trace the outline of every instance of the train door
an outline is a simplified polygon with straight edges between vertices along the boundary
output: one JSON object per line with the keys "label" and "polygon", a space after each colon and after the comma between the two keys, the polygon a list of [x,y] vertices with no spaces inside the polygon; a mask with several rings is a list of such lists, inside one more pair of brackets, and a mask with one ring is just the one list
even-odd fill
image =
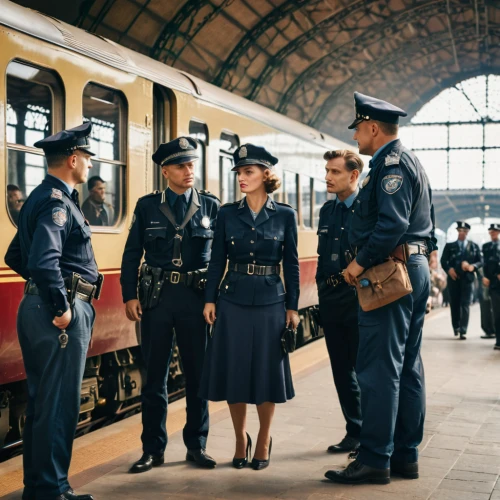
{"label": "train door", "polygon": [[230,170],[234,167],[233,153],[239,146],[239,139],[237,135],[229,132],[222,132],[220,139],[219,175],[220,189],[220,198],[222,204],[235,201],[238,191],[237,189],[236,174]]}

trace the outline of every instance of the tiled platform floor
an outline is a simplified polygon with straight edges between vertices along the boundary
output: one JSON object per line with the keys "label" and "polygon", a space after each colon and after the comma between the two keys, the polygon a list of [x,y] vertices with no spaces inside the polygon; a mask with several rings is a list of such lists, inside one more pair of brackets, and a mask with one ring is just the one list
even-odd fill
{"label": "tiled platform floor", "polygon": [[[215,414],[207,450],[220,463],[215,470],[201,470],[185,463],[181,432],[171,436],[166,455],[167,464],[144,474],[132,475],[127,473],[128,465],[140,456],[140,450],[136,449],[121,456],[110,455],[110,460],[75,476],[71,482],[78,491],[92,493],[97,500],[142,499],[212,499],[257,500],[274,498],[292,500],[324,500],[328,499],[377,500],[423,499],[448,500],[500,500],[500,351],[493,351],[493,341],[480,339],[479,310],[476,305],[472,310],[469,340],[459,341],[452,335],[448,308],[427,319],[424,334],[423,354],[427,380],[427,419],[420,461],[421,479],[412,481],[395,479],[387,486],[366,485],[357,487],[336,485],[322,479],[325,471],[345,463],[346,457],[326,454],[326,447],[344,437],[344,425],[335,392],[329,366],[323,361],[296,381],[296,399],[278,407],[273,428],[273,449],[271,465],[267,470],[256,472],[249,468],[238,471],[229,466],[234,450],[233,433],[228,411],[224,409]],[[258,425],[256,413],[253,407],[249,415],[249,433],[255,436]],[[118,425],[137,432],[137,417]],[[5,497],[11,500],[21,499],[17,491]],[[0,463],[0,473],[8,466]]]}

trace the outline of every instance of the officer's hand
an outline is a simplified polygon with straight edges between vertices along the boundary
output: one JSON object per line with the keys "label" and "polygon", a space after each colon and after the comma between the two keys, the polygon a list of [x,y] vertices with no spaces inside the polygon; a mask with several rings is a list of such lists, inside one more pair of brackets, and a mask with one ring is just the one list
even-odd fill
{"label": "officer's hand", "polygon": [[203,313],[205,320],[209,325],[213,325],[216,319],[216,304],[214,303],[206,303],[204,309]]}
{"label": "officer's hand", "polygon": [[485,287],[489,287],[490,283],[490,280],[488,278],[484,277],[482,278],[482,282]]}
{"label": "officer's hand", "polygon": [[344,278],[347,283],[351,285],[355,285],[357,280],[358,276],[363,273],[364,269],[363,267],[358,264],[356,260],[353,260],[344,271]]}
{"label": "officer's hand", "polygon": [[461,264],[461,267],[463,271],[468,271],[470,266],[470,265],[467,261],[463,261]]}
{"label": "officer's hand", "polygon": [[57,316],[54,318],[53,323],[56,327],[62,330],[62,329],[66,329],[69,324],[71,321],[72,317],[72,313],[71,308],[68,308],[63,315],[59,317]]}
{"label": "officer's hand", "polygon": [[474,272],[475,270],[475,266],[471,264],[469,264],[467,268],[467,271],[470,272]]}
{"label": "officer's hand", "polygon": [[451,280],[456,280],[458,277],[456,272],[454,268],[450,268],[448,271],[449,276],[453,279]]}
{"label": "officer's hand", "polygon": [[140,303],[138,299],[133,299],[128,301],[127,301],[125,305],[127,318],[131,321],[140,321],[141,319],[142,313],[142,309]]}
{"label": "officer's hand", "polygon": [[300,322],[300,319],[297,311],[293,310],[287,310],[286,313],[286,327],[290,327],[294,330],[296,330]]}

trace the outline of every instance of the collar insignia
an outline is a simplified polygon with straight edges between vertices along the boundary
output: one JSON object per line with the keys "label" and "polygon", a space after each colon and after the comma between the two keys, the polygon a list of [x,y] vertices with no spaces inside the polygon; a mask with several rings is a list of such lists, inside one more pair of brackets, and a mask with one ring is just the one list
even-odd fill
{"label": "collar insignia", "polygon": [[385,159],[385,166],[398,165],[400,161],[400,156],[395,152],[391,152]]}
{"label": "collar insignia", "polygon": [[51,198],[60,199],[64,198],[63,197],[62,191],[58,189],[54,188],[52,188],[52,191]]}
{"label": "collar insignia", "polygon": [[370,176],[368,176],[370,175],[366,176],[362,183],[362,188],[363,188],[367,185],[370,180]]}

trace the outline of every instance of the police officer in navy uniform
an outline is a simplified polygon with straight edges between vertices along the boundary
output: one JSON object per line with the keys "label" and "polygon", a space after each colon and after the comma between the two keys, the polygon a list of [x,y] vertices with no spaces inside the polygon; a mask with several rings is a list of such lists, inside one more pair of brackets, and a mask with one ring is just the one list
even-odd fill
{"label": "police officer in navy uniform", "polygon": [[320,316],[331,363],[334,380],[342,412],[346,421],[346,435],[341,442],[328,448],[329,453],[337,453],[355,451],[359,446],[359,439],[362,418],[361,414],[360,391],[356,376],[355,369],[359,338],[358,323],[358,302],[355,288],[345,282],[342,272],[353,258],[353,253],[348,240],[348,234],[352,217],[351,207],[359,192],[358,180],[363,168],[363,162],[357,154],[347,150],[327,151],[323,157],[327,162],[325,168],[328,193],[336,193],[336,199],[328,201],[321,208],[318,229],[318,263],[316,278],[318,289]]}
{"label": "police officer in navy uniform", "polygon": [[35,146],[44,150],[48,166],[48,174],[40,185],[34,189],[26,201],[19,216],[18,231],[7,252],[5,260],[10,267],[26,279],[25,294],[19,307],[17,325],[26,373],[29,393],[23,437],[24,500],[92,500],[92,495],[78,495],[71,489],[68,478],[73,442],[80,409],[80,394],[85,362],[95,315],[91,303],[94,296],[99,294],[103,278],[98,272],[90,239],[91,231],[81,211],[75,186],[87,180],[88,171],[92,166],[89,139],[92,126],[89,122],[75,128],[63,131],[37,142]]}
{"label": "police officer in navy uniform", "polygon": [[492,313],[494,320],[494,326],[496,334],[496,342],[494,348],[496,350],[500,350],[500,261],[500,224],[496,223],[492,223],[488,229],[491,239],[491,241],[484,244],[482,248],[484,263],[484,269],[483,286],[488,289]]}
{"label": "police officer in navy uniform", "polygon": [[476,273],[482,266],[482,259],[481,252],[478,245],[466,238],[471,228],[468,223],[461,221],[457,221],[458,239],[454,242],[446,244],[441,259],[441,265],[448,276],[447,283],[450,301],[452,324],[455,336],[460,335],[460,340],[465,340],[469,321],[469,310],[472,299],[474,283]]}
{"label": "police officer in navy uniform", "polygon": [[[173,347],[174,333],[181,357],[186,383],[187,421],[182,435],[187,449],[186,459],[203,467],[213,468],[217,464],[205,451],[209,427],[208,403],[197,396],[205,353],[207,337],[207,326],[203,317],[203,291],[217,215],[220,204],[217,198],[209,193],[195,189],[195,161],[199,158],[196,141],[189,137],[180,137],[159,147],[152,158],[161,168],[164,177],[170,184],[165,191],[144,196],[138,200],[123,255],[121,281],[123,298],[128,319],[141,322],[142,350],[147,371],[145,384],[142,389],[143,456],[129,470],[135,473],[144,472],[164,463],[164,453],[167,443],[166,421],[168,400],[166,386]],[[145,259],[138,284],[138,270],[145,251]]]}
{"label": "police officer in navy uniform", "polygon": [[[251,464],[254,470],[264,470],[270,463],[272,444],[270,431],[276,403],[284,403],[295,396],[288,355],[283,351],[281,341],[286,325],[295,330],[298,326],[299,274],[296,213],[291,206],[271,200],[270,194],[280,187],[280,181],[273,168],[279,160],[264,148],[253,144],[245,144],[236,150],[233,156],[241,192],[246,195],[242,200],[224,205],[219,213],[212,257],[209,267],[204,314],[208,324],[215,325],[207,353],[199,395],[211,401],[228,401],[237,443],[232,465],[239,470],[248,464],[253,441],[246,430],[247,404],[256,404],[260,427],[255,444],[255,452]],[[282,260],[285,288],[280,275]],[[227,266],[227,273],[222,281]]]}
{"label": "police officer in navy uniform", "polygon": [[326,477],[335,482],[358,484],[367,482],[385,484],[390,482],[390,474],[399,474],[406,478],[418,478],[418,446],[422,439],[425,414],[425,389],[423,365],[420,354],[423,324],[430,287],[430,277],[427,256],[428,252],[434,250],[434,230],[431,188],[426,174],[417,157],[401,143],[398,137],[399,116],[407,116],[403,110],[389,103],[355,92],[356,118],[349,128],[355,128],[354,138],[358,143],[360,153],[372,156],[369,173],[354,204],[349,240],[357,255],[344,272],[345,280],[353,284],[364,270],[382,262],[391,255],[406,255],[408,272],[413,292],[383,307],[367,312],[359,310],[359,347],[356,368],[360,388],[363,421],[360,436],[360,448],[356,459],[343,471],[327,471]]}

